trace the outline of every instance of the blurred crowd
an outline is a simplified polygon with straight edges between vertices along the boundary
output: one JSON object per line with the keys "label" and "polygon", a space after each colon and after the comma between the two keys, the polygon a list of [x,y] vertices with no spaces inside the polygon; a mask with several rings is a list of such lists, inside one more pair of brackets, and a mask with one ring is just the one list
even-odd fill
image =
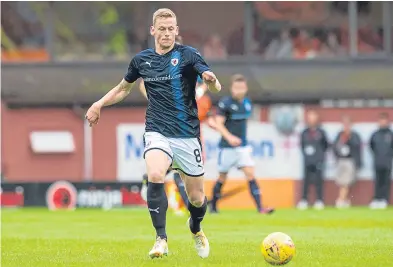
{"label": "blurred crowd", "polygon": [[[82,54],[85,58],[97,58],[102,59],[103,55],[118,58],[128,58],[128,54],[137,52],[149,46],[148,28],[151,22],[145,18],[138,19],[142,10],[148,12],[148,7],[138,7],[131,3],[78,3],[72,4],[42,2],[38,3],[22,2],[2,2],[2,52],[14,51],[18,49],[21,53],[34,50],[45,50],[46,21],[51,17],[53,36],[49,35],[54,44],[54,51],[60,59],[80,59]],[[337,57],[349,53],[348,2],[253,2],[252,21],[253,34],[248,47],[251,54],[260,56],[266,59],[286,59],[290,58],[303,59]],[[193,12],[195,4],[169,2],[164,4],[185,12],[179,22],[184,42],[197,48],[209,59],[224,59],[231,55],[245,55],[244,34],[244,3],[241,2],[225,5],[226,12],[219,12],[217,17],[208,16],[202,20],[211,20],[208,30],[204,25],[200,28],[188,12]],[[373,9],[373,2],[358,2],[358,54],[368,54],[383,50],[382,6],[375,4]],[[223,9],[222,5],[212,2],[198,5],[213,5],[211,9],[216,12]],[[53,13],[48,16],[48,9]],[[235,19],[232,14],[239,14]],[[71,11],[72,16],[66,15]]]}
{"label": "blurred crowd", "polygon": [[[312,110],[307,113],[307,126],[301,134],[301,147],[304,160],[303,195],[296,208],[303,210],[309,208],[309,187],[314,184],[316,191],[316,199],[313,205],[315,209],[324,209],[324,191],[325,183],[324,170],[326,167],[326,152],[331,149],[335,157],[335,182],[339,189],[335,204],[337,208],[347,208],[351,206],[351,198],[353,197],[351,190],[357,181],[358,174],[364,164],[362,159],[363,143],[359,133],[352,127],[351,117],[344,115],[342,119],[342,130],[338,132],[333,142],[329,142],[326,132],[321,126],[318,113]],[[374,197],[368,206],[372,209],[386,209],[389,204],[392,179],[393,155],[393,131],[391,128],[391,121],[388,113],[380,113],[378,120],[378,127],[372,134],[369,140],[367,140],[365,145],[370,149],[373,163]]]}
{"label": "blurred crowd", "polygon": [[[349,53],[349,45],[348,30],[336,28],[330,29],[315,29],[309,30],[305,29],[291,28],[289,29],[285,29],[280,32],[278,37],[274,37],[272,41],[269,42],[267,46],[262,47],[264,56],[269,59],[278,58],[296,58],[300,59],[317,58],[335,57]],[[369,53],[382,50],[382,46],[383,42],[381,34],[377,34],[372,28],[359,29],[358,53]]]}
{"label": "blurred crowd", "polygon": [[30,6],[23,3],[24,2],[19,2],[9,3],[5,2],[1,4],[1,13],[2,21],[1,19],[2,33],[2,48],[9,49],[16,47],[40,47],[44,46],[43,26],[36,13]]}

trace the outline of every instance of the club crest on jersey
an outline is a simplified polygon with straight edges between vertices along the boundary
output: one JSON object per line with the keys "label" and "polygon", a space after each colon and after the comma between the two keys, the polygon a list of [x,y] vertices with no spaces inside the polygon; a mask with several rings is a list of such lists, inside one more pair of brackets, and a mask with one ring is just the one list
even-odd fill
{"label": "club crest on jersey", "polygon": [[172,60],[171,58],[171,64],[174,66],[178,65],[179,61],[177,58],[173,58]]}

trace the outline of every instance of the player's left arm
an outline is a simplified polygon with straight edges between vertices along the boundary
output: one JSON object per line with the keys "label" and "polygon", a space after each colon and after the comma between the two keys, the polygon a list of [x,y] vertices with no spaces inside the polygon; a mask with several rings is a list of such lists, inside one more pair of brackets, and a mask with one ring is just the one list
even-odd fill
{"label": "player's left arm", "polygon": [[215,74],[210,70],[210,68],[201,55],[196,49],[192,48],[191,49],[191,61],[194,68],[201,77],[206,84],[210,92],[216,93],[221,91],[221,85]]}
{"label": "player's left arm", "polygon": [[214,93],[217,93],[221,91],[221,85],[219,81],[216,77],[214,73],[210,71],[206,71],[202,73],[202,76],[205,83],[206,83],[209,90],[210,91]]}

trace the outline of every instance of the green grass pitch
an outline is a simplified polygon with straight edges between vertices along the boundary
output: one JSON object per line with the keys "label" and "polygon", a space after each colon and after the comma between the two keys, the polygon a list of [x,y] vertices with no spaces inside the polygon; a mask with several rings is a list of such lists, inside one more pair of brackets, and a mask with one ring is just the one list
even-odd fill
{"label": "green grass pitch", "polygon": [[211,249],[210,257],[206,259],[199,258],[194,250],[192,239],[185,225],[187,217],[178,217],[169,212],[167,220],[170,255],[165,258],[152,260],[148,258],[148,253],[154,242],[154,232],[146,209],[89,210],[81,209],[74,211],[59,211],[53,212],[43,209],[30,209],[2,210],[1,262],[3,267],[58,267],[62,266],[73,267],[118,267],[123,266],[136,267],[149,266],[188,267],[211,266],[223,267],[270,266],[263,260],[260,250],[260,243],[267,234],[276,231],[285,232],[293,238],[297,251],[295,258],[286,266],[299,267],[376,267],[393,266],[393,209],[381,211],[372,211],[365,208],[354,208],[349,210],[327,209],[323,211],[313,211],[279,210],[272,216],[260,215],[251,211],[223,211],[218,215],[206,215],[203,225],[205,232],[209,238]]}

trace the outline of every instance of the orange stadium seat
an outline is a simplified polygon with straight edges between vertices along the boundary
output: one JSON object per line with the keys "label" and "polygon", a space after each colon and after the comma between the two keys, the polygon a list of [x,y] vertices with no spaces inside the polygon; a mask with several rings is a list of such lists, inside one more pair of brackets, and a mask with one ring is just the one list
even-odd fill
{"label": "orange stadium seat", "polygon": [[2,62],[45,62],[49,61],[50,57],[48,53],[45,49],[23,49],[9,50],[9,51],[2,49],[1,58]]}
{"label": "orange stadium seat", "polygon": [[300,1],[296,2],[286,1],[274,1],[272,2],[254,2],[255,7],[262,17],[269,20],[294,21],[302,22],[313,21],[318,21],[323,19],[327,11],[325,2]]}

